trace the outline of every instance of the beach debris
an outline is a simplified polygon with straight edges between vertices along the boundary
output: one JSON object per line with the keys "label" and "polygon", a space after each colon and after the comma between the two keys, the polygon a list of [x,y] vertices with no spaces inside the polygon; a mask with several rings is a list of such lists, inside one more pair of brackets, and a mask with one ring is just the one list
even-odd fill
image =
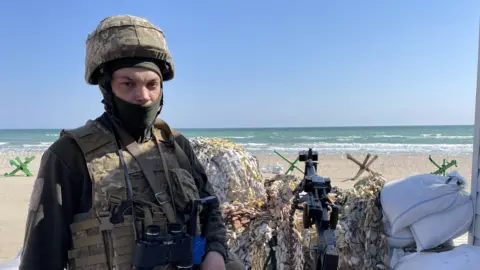
{"label": "beach debris", "polygon": [[284,169],[282,165],[277,162],[275,165],[269,164],[265,165],[261,170],[262,173],[267,173],[282,174],[284,173]]}
{"label": "beach debris", "polygon": [[189,140],[198,159],[203,166],[217,196],[220,203],[229,202],[237,202],[244,203],[259,200],[265,200],[266,194],[262,176],[257,158],[249,153],[242,147],[230,140],[221,138],[193,138]]}
{"label": "beach debris", "polygon": [[337,203],[341,207],[337,229],[337,244],[340,255],[339,270],[360,270],[389,269],[389,251],[387,239],[384,228],[383,217],[380,205],[380,193],[385,183],[385,179],[379,174],[373,172],[358,181],[355,185],[353,189],[338,191],[337,198]]}

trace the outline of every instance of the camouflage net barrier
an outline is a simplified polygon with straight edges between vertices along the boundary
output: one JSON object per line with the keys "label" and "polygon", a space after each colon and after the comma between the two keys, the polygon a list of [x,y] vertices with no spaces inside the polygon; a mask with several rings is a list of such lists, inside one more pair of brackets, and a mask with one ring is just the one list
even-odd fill
{"label": "camouflage net barrier", "polygon": [[194,151],[205,170],[221,203],[228,202],[239,202],[244,203],[256,200],[265,200],[266,193],[263,181],[263,177],[259,169],[259,163],[255,156],[250,155],[244,148],[227,139],[215,138],[191,138],[190,142]]}
{"label": "camouflage net barrier", "polygon": [[238,256],[249,269],[294,269],[298,270],[309,269],[312,262],[309,249],[312,230],[303,230],[302,212],[296,211],[292,216],[291,205],[295,186],[299,183],[300,179],[290,176],[277,175],[274,179],[266,181],[267,198],[266,202],[254,201],[247,204],[233,203],[223,203],[222,208],[223,215],[227,226],[230,250]]}
{"label": "camouflage net barrier", "polygon": [[[304,229],[302,211],[292,211],[292,202],[297,186],[302,179],[291,175],[278,175],[271,179],[264,180],[259,168],[257,159],[241,147],[228,140],[222,139],[190,139],[194,150],[205,169],[222,203],[221,207],[227,230],[229,247],[249,269],[255,270],[260,269],[297,270],[312,269],[314,256],[311,252],[311,244],[315,242],[315,229]],[[340,214],[337,232],[337,243],[340,254],[339,270],[362,270],[389,269],[389,257],[387,239],[383,229],[382,215],[378,197],[385,181],[380,174],[369,172],[368,176],[362,178],[356,182],[353,189],[338,190],[331,197],[340,207]]]}
{"label": "camouflage net barrier", "polygon": [[389,269],[389,250],[387,240],[387,236],[384,231],[384,224],[382,220],[383,216],[381,210],[379,199],[380,192],[386,180],[380,174],[372,173],[370,175],[360,179],[355,185],[353,189],[345,190],[338,193],[337,202],[341,207],[339,221],[337,228],[337,244],[340,254],[339,270],[360,270]]}

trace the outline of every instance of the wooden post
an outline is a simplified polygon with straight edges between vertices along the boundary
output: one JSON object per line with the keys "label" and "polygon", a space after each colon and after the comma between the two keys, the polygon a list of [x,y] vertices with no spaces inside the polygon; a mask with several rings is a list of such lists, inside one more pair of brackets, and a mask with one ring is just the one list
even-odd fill
{"label": "wooden post", "polygon": [[479,38],[478,49],[477,78],[477,84],[476,97],[475,114],[474,137],[473,147],[472,166],[471,191],[471,195],[473,200],[474,208],[474,216],[471,227],[470,226],[468,241],[469,245],[480,246],[480,218],[479,216],[480,210],[478,206],[479,202],[478,190],[480,185],[479,186],[480,177],[479,173],[480,165],[479,167],[480,157],[479,159],[480,151],[480,24],[479,26]]}

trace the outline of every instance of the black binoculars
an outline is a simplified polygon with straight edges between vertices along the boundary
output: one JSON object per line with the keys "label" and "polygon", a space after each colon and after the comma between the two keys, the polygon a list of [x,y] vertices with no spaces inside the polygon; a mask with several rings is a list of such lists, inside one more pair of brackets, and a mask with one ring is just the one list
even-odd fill
{"label": "black binoculars", "polygon": [[192,236],[182,231],[182,226],[179,224],[169,224],[168,233],[161,232],[159,225],[151,225],[146,228],[144,238],[137,242],[134,260],[134,266],[138,269],[147,270],[158,266],[171,265],[175,266],[178,268],[191,269],[193,265],[192,244]]}

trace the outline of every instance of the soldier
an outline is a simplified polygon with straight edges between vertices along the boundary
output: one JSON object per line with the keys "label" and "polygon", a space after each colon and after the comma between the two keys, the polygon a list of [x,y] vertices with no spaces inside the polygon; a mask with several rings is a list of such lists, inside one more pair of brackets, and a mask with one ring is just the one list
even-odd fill
{"label": "soldier", "polygon": [[[60,137],[44,154],[30,200],[23,251],[20,269],[134,269],[134,262],[140,251],[138,240],[148,232],[166,233],[185,229],[191,218],[191,201],[213,195],[214,191],[207,178],[206,174],[185,137],[169,128],[167,124],[157,118],[163,106],[163,83],[174,78],[174,65],[162,30],[143,18],[125,15],[106,17],[87,38],[86,47],[85,78],[88,84],[99,85],[102,94],[105,112],[95,120],[90,120],[83,126],[70,130],[62,130]],[[198,216],[198,231],[204,230],[206,242],[201,269],[243,269],[242,265],[228,249],[226,231],[219,207],[216,203],[211,211],[202,206]],[[148,260],[163,259],[160,253],[155,250],[153,258],[144,254]],[[173,253],[184,257],[192,251],[183,249]],[[158,266],[153,269],[176,269],[171,263],[167,266]]]}

